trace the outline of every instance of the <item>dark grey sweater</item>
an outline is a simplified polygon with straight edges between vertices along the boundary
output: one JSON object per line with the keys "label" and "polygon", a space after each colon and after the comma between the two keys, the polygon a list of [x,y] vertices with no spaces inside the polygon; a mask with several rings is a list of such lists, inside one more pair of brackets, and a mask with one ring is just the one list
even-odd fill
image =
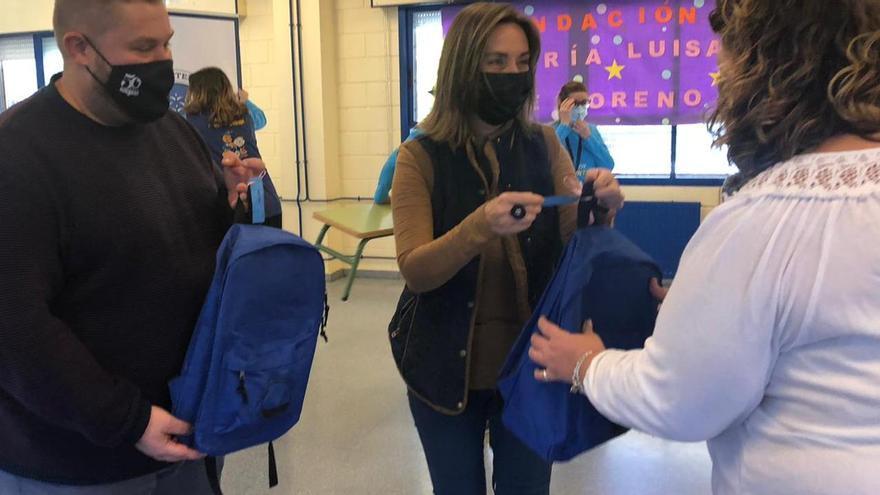
{"label": "dark grey sweater", "polygon": [[171,111],[155,123],[115,128],[101,126],[69,106],[51,84],[28,100],[0,115],[0,470],[36,479],[73,484],[95,484],[133,478],[165,467],[139,453],[133,446],[146,429],[151,403],[170,409],[167,381],[178,373],[213,272],[215,252],[234,216],[226,201],[222,177],[197,133],[180,117]]}

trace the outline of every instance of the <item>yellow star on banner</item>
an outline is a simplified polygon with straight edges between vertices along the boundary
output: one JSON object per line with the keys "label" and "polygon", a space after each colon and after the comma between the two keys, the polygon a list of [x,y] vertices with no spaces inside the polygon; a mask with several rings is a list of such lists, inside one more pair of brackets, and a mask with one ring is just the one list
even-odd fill
{"label": "yellow star on banner", "polygon": [[627,66],[619,65],[618,64],[615,58],[611,66],[606,66],[605,70],[609,72],[608,80],[615,78],[622,80],[622,70]]}
{"label": "yellow star on banner", "polygon": [[711,86],[717,86],[720,75],[720,71],[716,71],[718,72],[710,72],[709,75],[712,79],[712,83]]}

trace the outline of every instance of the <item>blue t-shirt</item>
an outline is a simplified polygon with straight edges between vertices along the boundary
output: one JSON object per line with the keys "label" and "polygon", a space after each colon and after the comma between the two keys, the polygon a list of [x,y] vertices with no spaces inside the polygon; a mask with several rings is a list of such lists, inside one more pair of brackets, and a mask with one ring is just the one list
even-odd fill
{"label": "blue t-shirt", "polygon": [[[258,148],[253,123],[248,113],[239,120],[226,127],[215,127],[210,124],[210,114],[187,114],[186,117],[188,121],[198,132],[209,149],[212,158],[217,165],[221,165],[224,152],[229,151],[236,154],[240,159],[253,158],[262,158]],[[269,217],[281,214],[281,204],[271,178],[267,175],[264,179],[264,187],[266,194],[265,214]]]}
{"label": "blue t-shirt", "polygon": [[222,127],[215,127],[210,124],[210,114],[203,113],[201,114],[187,114],[187,119],[197,130],[207,145],[215,162],[220,165],[224,151],[234,152],[240,159],[250,158],[261,158],[256,139],[253,123],[248,113],[238,121],[234,122],[230,126]]}
{"label": "blue t-shirt", "polygon": [[[591,134],[589,138],[584,140],[570,126],[557,121],[553,125],[561,143],[567,149],[575,168],[579,175],[590,169],[599,167],[613,170],[615,163],[597,127],[589,123]],[[579,157],[581,163],[575,163]],[[579,147],[581,152],[578,158],[578,151]]]}
{"label": "blue t-shirt", "polygon": [[[385,204],[390,202],[389,195],[393,180],[399,148],[396,148],[387,159],[381,171],[374,196],[374,202],[377,204]],[[414,126],[405,141],[406,142],[416,139],[423,134],[421,130]]]}
{"label": "blue t-shirt", "polygon": [[245,102],[255,130],[260,130],[267,125],[267,118],[264,112],[255,104],[249,100]]}

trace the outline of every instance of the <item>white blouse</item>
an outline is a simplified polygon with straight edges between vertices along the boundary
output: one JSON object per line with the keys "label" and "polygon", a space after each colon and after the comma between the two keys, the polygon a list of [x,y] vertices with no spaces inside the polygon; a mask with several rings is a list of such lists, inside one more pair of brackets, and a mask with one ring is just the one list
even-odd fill
{"label": "white blouse", "polygon": [[851,495],[880,493],[880,148],[860,151],[804,154],[762,173],[709,215],[687,247],[674,282],[658,316],[655,332],[642,351],[607,350],[594,359],[585,378],[585,392],[597,409],[615,422],[661,437],[683,441],[707,440],[713,463],[714,494],[820,494]]}

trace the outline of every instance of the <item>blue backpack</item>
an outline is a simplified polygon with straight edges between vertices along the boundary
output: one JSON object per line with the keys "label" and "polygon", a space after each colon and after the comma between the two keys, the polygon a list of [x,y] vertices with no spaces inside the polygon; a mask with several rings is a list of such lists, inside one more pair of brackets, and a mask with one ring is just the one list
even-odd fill
{"label": "blue backpack", "polygon": [[630,349],[641,347],[653,331],[658,306],[649,290],[650,278],[662,279],[661,272],[651,258],[617,231],[606,227],[586,227],[578,230],[568,244],[554,276],[544,293],[533,314],[511,351],[501,372],[499,388],[504,399],[503,422],[518,438],[548,462],[568,460],[587,450],[623,433],[627,430],[601,416],[585,396],[570,394],[570,384],[538,382],[533,376],[537,366],[528,356],[531,336],[538,331],[537,322],[541,314],[568,331],[579,331],[585,320],[592,319],[596,333],[600,335],[607,348]]}
{"label": "blue backpack", "polygon": [[[324,329],[328,312],[323,258],[314,247],[293,234],[267,226],[237,224],[230,228],[219,249],[215,273],[188,350],[181,375],[170,382],[173,416],[193,425],[193,435],[180,440],[208,456],[220,456],[279,438],[298,422],[300,416],[319,331],[326,340]],[[273,447],[269,444],[270,486],[277,484]],[[216,492],[220,490],[216,473],[209,461],[208,471]]]}

